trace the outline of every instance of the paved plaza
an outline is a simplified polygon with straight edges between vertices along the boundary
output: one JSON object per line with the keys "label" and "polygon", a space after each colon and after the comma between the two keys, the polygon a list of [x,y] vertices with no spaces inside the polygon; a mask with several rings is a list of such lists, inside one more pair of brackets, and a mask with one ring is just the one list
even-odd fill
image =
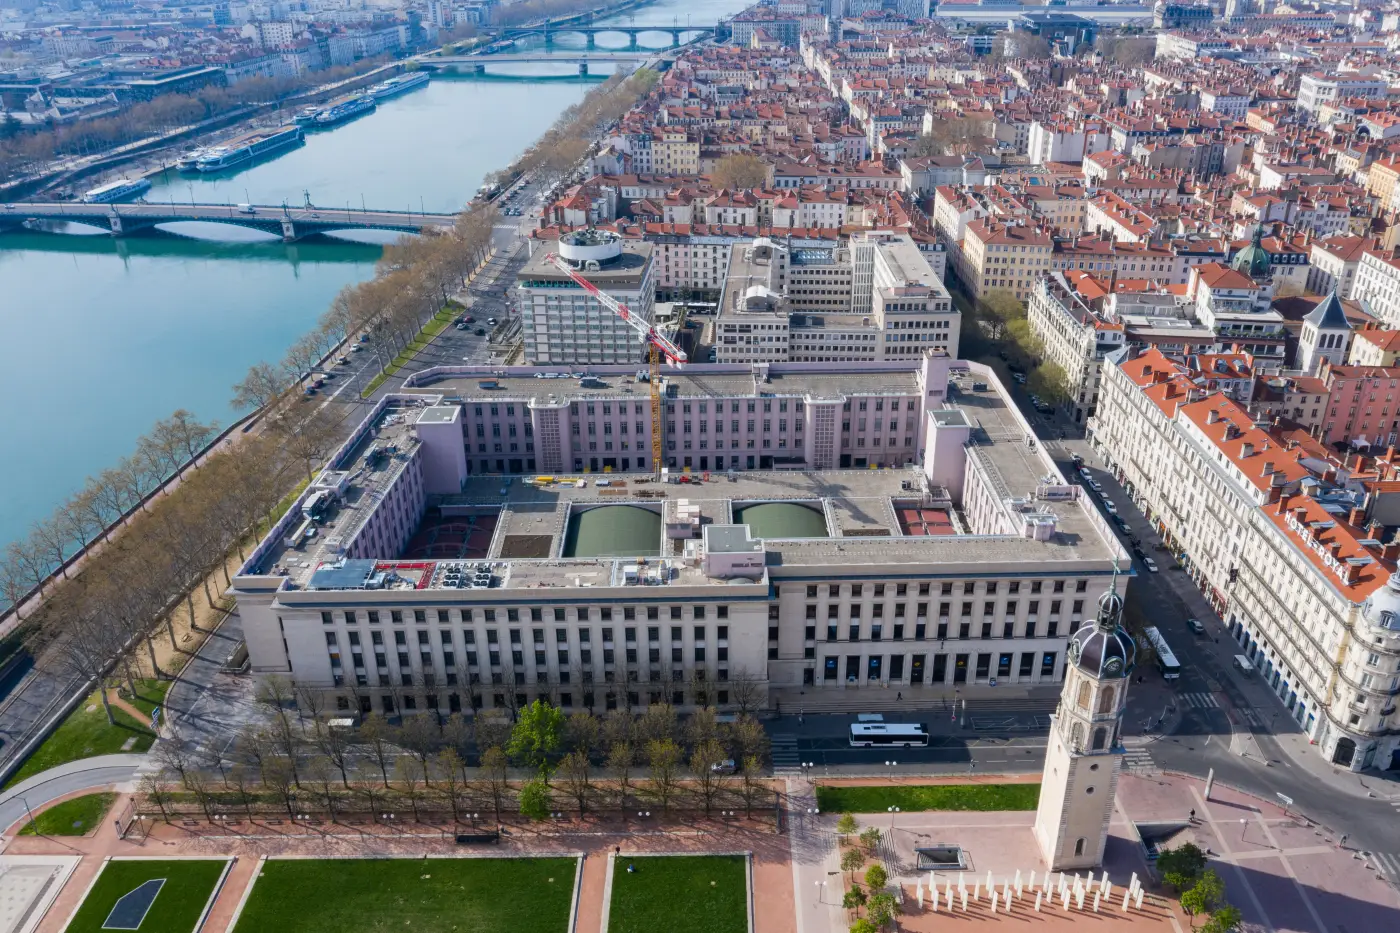
{"label": "paved plaza", "polygon": [[[1363,853],[1341,846],[1323,830],[1277,806],[1217,785],[1207,802],[1201,781],[1169,775],[1150,778],[1127,774],[1121,779],[1104,862],[1115,894],[1094,915],[1090,896],[1083,911],[1045,903],[1037,915],[1028,881],[1033,870],[1039,888],[1045,875],[1030,830],[1033,812],[936,812],[864,815],[858,818],[886,834],[877,854],[905,895],[900,929],[914,933],[1011,923],[1047,931],[1086,927],[1107,930],[1188,930],[1190,924],[1152,882],[1137,832],[1171,830],[1167,846],[1193,841],[1209,850],[1231,901],[1245,914],[1246,930],[1314,933],[1400,929],[1400,897]],[[200,821],[157,822],[146,841],[136,831],[123,841],[109,822],[87,836],[60,839],[13,836],[20,826],[9,827],[3,839],[5,864],[15,857],[63,856],[74,868],[36,928],[39,933],[61,933],[107,856],[181,857],[226,855],[234,860],[204,927],[205,933],[226,933],[263,856],[357,857],[583,855],[576,925],[577,933],[602,933],[608,857],[618,848],[634,854],[752,852],[755,933],[844,933],[852,920],[839,905],[844,886],[834,828],[837,814],[810,815],[812,785],[791,779],[783,833],[774,833],[771,822],[668,821],[562,821],[534,826],[509,823],[500,846],[457,847],[442,826],[411,823],[297,823],[273,819],[212,827]],[[965,912],[930,909],[929,872],[915,867],[915,847],[958,845],[967,854],[966,872],[934,872],[932,878],[945,896],[949,880],[981,895]],[[1001,901],[993,915],[984,887],[989,871],[999,891],[1021,871],[1024,891],[1007,914]],[[1121,910],[1121,894],[1135,872],[1148,886],[1141,909]],[[1026,779],[978,775],[980,781]],[[920,910],[917,895],[922,888],[926,904]]]}

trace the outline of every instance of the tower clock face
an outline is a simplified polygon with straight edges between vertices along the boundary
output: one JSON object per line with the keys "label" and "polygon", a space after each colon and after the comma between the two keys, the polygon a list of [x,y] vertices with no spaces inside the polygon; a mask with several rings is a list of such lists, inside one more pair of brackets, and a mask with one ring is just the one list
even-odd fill
{"label": "tower clock face", "polygon": [[1104,666],[1105,673],[1109,675],[1117,675],[1121,674],[1123,666],[1122,660],[1117,658],[1112,658],[1107,660]]}

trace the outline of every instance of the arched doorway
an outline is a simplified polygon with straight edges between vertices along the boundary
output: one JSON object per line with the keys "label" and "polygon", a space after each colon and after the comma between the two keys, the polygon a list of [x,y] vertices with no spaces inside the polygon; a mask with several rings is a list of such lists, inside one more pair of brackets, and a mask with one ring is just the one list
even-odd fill
{"label": "arched doorway", "polygon": [[1355,741],[1347,737],[1340,738],[1335,747],[1332,760],[1333,764],[1349,767],[1352,763],[1356,749]]}

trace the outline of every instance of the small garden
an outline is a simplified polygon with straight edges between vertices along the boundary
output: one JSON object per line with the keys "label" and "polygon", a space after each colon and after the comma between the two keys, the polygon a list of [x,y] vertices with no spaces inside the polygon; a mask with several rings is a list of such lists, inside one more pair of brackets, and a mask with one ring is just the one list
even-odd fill
{"label": "small garden", "polygon": [[853,814],[847,812],[842,815],[836,826],[841,850],[840,864],[843,874],[843,882],[848,886],[843,889],[841,904],[848,912],[851,933],[873,933],[895,925],[902,910],[899,894],[889,883],[887,872],[879,860],[878,848],[883,838],[881,830],[873,826],[861,830]]}
{"label": "small garden", "polygon": [[[1155,868],[1165,883],[1176,891],[1183,911],[1191,918],[1192,929],[1207,933],[1231,933],[1239,929],[1242,919],[1240,911],[1228,902],[1223,881],[1215,871],[1207,868],[1207,854],[1193,843],[1186,843],[1176,848],[1162,851],[1159,855]],[[1196,926],[1197,918],[1205,918],[1201,927]]]}
{"label": "small garden", "polygon": [[747,873],[744,856],[619,857],[614,863],[611,900],[608,919],[608,933],[746,933],[748,926]]}

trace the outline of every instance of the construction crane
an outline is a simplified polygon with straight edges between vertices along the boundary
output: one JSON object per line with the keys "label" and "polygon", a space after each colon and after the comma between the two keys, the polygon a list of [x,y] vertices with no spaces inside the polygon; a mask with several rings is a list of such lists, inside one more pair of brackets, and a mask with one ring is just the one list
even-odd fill
{"label": "construction crane", "polygon": [[670,366],[681,366],[687,362],[687,354],[649,323],[635,317],[627,306],[603,292],[576,270],[569,262],[558,255],[551,253],[545,258],[602,305],[610,310],[630,326],[641,338],[648,348],[651,415],[651,442],[654,473],[659,479],[662,467],[662,421],[660,387],[660,370],[662,359]]}

